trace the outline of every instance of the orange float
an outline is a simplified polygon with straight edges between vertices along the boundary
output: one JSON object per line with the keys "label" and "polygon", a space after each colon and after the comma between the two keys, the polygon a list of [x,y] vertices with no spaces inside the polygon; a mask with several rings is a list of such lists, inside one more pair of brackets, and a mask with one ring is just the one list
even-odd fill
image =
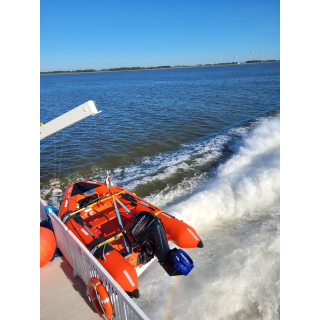
{"label": "orange float", "polygon": [[91,301],[99,314],[103,319],[112,320],[114,314],[112,304],[110,300],[109,296],[106,290],[102,284],[99,279],[93,277],[89,279],[88,284],[89,296]]}
{"label": "orange float", "polygon": [[56,248],[56,243],[54,233],[50,230],[46,228],[40,226],[40,268],[41,268],[47,264],[52,258],[55,252]]}
{"label": "orange float", "polygon": [[59,214],[60,219],[68,228],[83,244],[130,297],[139,298],[138,279],[136,269],[144,265],[156,257],[169,276],[188,275],[194,266],[190,257],[181,249],[176,248],[170,249],[167,241],[171,241],[182,248],[202,248],[203,244],[195,229],[184,222],[179,220],[125,189],[121,187],[108,185],[100,182],[82,180],[71,184],[67,187],[61,202]]}
{"label": "orange float", "polygon": [[158,215],[162,222],[166,231],[167,236],[168,240],[170,240],[177,245],[182,248],[195,248],[197,247],[202,248],[203,244],[194,228],[190,226],[184,222],[162,211]]}

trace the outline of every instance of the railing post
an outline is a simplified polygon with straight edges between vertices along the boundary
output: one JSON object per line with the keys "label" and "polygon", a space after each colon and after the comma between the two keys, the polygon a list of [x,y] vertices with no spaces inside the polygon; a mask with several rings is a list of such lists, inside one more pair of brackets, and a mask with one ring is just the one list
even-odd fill
{"label": "railing post", "polygon": [[118,295],[118,300],[119,310],[121,318],[119,319],[126,319],[125,314],[124,306],[124,302],[122,296]]}
{"label": "railing post", "polygon": [[74,243],[69,233],[69,230],[68,233],[68,238],[70,246],[70,248],[72,253],[73,263],[73,278],[74,278],[79,275],[78,269],[78,265],[77,260],[75,256],[76,252],[74,252],[74,247],[77,245],[71,245]]}

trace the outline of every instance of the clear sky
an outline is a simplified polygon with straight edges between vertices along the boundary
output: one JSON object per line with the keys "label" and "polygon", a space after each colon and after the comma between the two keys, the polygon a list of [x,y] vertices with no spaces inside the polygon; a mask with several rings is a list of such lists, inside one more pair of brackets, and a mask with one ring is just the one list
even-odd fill
{"label": "clear sky", "polygon": [[221,62],[232,62],[235,54],[239,62],[249,60],[249,53],[253,50],[252,59],[260,59],[262,51],[264,60],[280,58],[280,0],[270,0],[240,1],[232,0],[218,1],[200,0],[188,1],[172,0],[152,1],[138,0],[134,1],[122,0],[97,0],[91,1],[75,0],[40,0],[40,70],[45,71],[87,69],[98,69],[118,67],[150,66],[169,65],[189,65],[211,63],[217,63],[221,54]]}

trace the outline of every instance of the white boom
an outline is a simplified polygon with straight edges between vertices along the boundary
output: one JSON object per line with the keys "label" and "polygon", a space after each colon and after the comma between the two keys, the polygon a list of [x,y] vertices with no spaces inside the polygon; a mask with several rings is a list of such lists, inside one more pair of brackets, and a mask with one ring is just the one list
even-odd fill
{"label": "white boom", "polygon": [[58,117],[47,123],[42,125],[40,128],[40,140],[41,140],[65,128],[90,116],[96,115],[102,111],[98,111],[97,107],[94,101],[90,100],[83,104]]}

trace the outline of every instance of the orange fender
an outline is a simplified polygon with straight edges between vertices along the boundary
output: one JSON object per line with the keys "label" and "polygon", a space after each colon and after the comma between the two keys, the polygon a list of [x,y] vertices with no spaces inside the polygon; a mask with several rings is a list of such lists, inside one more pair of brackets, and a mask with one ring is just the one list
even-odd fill
{"label": "orange fender", "polygon": [[54,233],[50,230],[46,228],[40,226],[40,268],[41,268],[47,264],[53,257],[56,249],[56,243]]}
{"label": "orange fender", "polygon": [[90,299],[98,313],[103,319],[112,320],[114,316],[113,308],[108,294],[106,290],[102,284],[98,279],[93,277],[89,279],[88,283],[88,287]]}

